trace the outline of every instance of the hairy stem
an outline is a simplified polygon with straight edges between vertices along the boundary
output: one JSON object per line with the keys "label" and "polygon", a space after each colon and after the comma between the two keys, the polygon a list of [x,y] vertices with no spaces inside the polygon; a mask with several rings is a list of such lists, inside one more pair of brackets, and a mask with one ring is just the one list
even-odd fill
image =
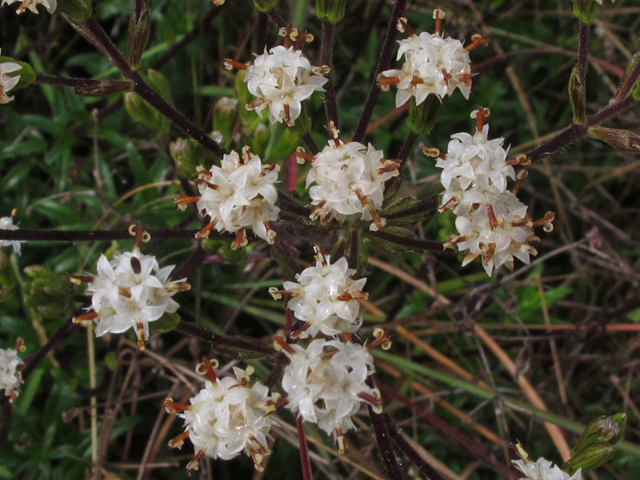
{"label": "hairy stem", "polygon": [[139,72],[132,69],[124,57],[101,27],[95,17],[91,16],[80,25],[68,19],[74,28],[106,55],[125,77],[134,82],[134,91],[158,111],[195,140],[221,159],[228,152],[218,144],[202,130],[190,121],[168,103],[145,82]]}
{"label": "hairy stem", "polygon": [[409,134],[404,143],[398,156],[398,158],[401,162],[401,166],[405,162],[412,150],[416,142],[419,137],[419,133],[412,132],[409,133]]}
{"label": "hairy stem", "polygon": [[310,152],[315,156],[316,155],[320,152],[320,150],[310,133],[307,133],[302,135],[301,134],[301,138],[305,143]]}
{"label": "hairy stem", "polygon": [[[133,239],[131,233],[127,230],[89,231],[75,231],[71,230],[67,231],[53,230],[0,230],[0,240],[19,241],[62,241],[66,242],[83,241],[122,240]],[[164,229],[160,230],[147,230],[152,239],[193,239],[198,230],[189,229],[185,230],[177,230]],[[228,234],[220,234],[216,232],[211,232],[210,238],[234,238]]]}
{"label": "hairy stem", "polygon": [[377,442],[382,458],[384,464],[386,468],[388,477],[392,480],[402,480],[403,477],[398,465],[389,437],[389,433],[385,425],[384,414],[378,414],[374,412],[372,407],[368,405],[368,411],[376,437]]}
{"label": "hairy stem", "polygon": [[577,64],[579,76],[580,81],[581,85],[585,85],[586,73],[587,73],[588,57],[589,33],[589,25],[579,22],[579,36],[578,57]]}
{"label": "hairy stem", "polygon": [[[331,67],[332,56],[333,54],[334,32],[335,29],[334,25],[327,21],[323,21],[322,28],[322,39],[320,64]],[[339,130],[338,110],[335,89],[331,77],[331,70],[327,75],[328,81],[325,86],[324,103],[327,119],[329,121],[333,121],[335,125]]]}
{"label": "hairy stem", "polygon": [[578,125],[571,125],[561,132],[556,136],[529,152],[527,156],[533,163],[564,148],[568,145],[586,134],[589,127],[596,126],[613,117],[632,106],[636,106],[640,103],[636,101],[631,97],[627,97],[615,103],[603,107],[600,111],[588,118],[584,124]]}
{"label": "hairy stem", "polygon": [[307,441],[302,417],[297,413],[296,419],[296,423],[298,435],[299,446],[303,480],[313,480],[313,476],[310,461]]}
{"label": "hairy stem", "polygon": [[263,356],[276,356],[276,350],[257,339],[253,339],[250,337],[229,337],[213,333],[187,322],[181,321],[176,327],[176,331],[201,339],[211,344],[215,351],[216,347],[222,346],[254,352]]}
{"label": "hairy stem", "polygon": [[372,80],[371,88],[360,119],[353,136],[352,141],[361,142],[365,134],[373,113],[376,104],[380,94],[380,90],[377,84],[377,75],[388,68],[393,57],[393,52],[398,32],[396,26],[398,20],[402,15],[406,6],[406,0],[397,0],[389,24],[387,34],[375,73]]}

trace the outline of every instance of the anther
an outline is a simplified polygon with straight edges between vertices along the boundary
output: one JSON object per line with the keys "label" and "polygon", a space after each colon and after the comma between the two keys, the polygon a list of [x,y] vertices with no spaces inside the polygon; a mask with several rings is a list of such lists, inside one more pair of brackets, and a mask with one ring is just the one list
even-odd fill
{"label": "anther", "polygon": [[306,160],[308,162],[313,163],[315,159],[315,157],[305,152],[304,148],[299,146],[296,150],[296,159],[298,164],[304,164]]}
{"label": "anther", "polygon": [[287,342],[284,336],[282,335],[276,335],[273,337],[274,343],[274,348],[278,351],[284,350],[288,352],[290,354],[295,356],[296,352]]}
{"label": "anther", "polygon": [[465,51],[469,52],[479,46],[484,46],[488,45],[488,42],[482,35],[478,34],[473,34],[471,37],[472,41],[473,42],[466,47],[465,46]]}
{"label": "anther", "polygon": [[217,224],[219,222],[216,220],[214,220],[209,223],[197,233],[195,234],[195,238],[202,239],[208,239],[210,233]]}
{"label": "anther", "polygon": [[247,228],[243,227],[236,232],[236,236],[234,240],[231,245],[231,249],[234,250],[245,247],[248,243],[248,239],[246,233],[246,229]]}
{"label": "anther", "polygon": [[433,12],[433,17],[435,20],[435,34],[440,36],[442,20],[445,16],[445,12],[441,9],[440,8],[436,8]]}
{"label": "anther", "polygon": [[230,71],[234,68],[241,70],[247,70],[247,65],[243,63],[238,62],[231,59],[225,58],[223,62],[224,67],[225,69]]}
{"label": "anther", "polygon": [[185,431],[177,436],[168,443],[169,448],[176,448],[181,449],[184,444],[184,440],[189,437],[189,431]]}

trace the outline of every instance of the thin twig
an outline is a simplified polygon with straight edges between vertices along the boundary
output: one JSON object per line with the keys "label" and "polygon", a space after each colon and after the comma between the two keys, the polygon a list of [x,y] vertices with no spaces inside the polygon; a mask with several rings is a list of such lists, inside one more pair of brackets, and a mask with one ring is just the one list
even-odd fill
{"label": "thin twig", "polygon": [[300,455],[301,465],[303,480],[313,480],[313,475],[310,462],[308,446],[302,417],[297,413],[296,419],[296,423],[298,436],[298,440]]}
{"label": "thin twig", "polygon": [[[335,126],[339,129],[338,110],[335,89],[331,77],[332,68],[327,76],[328,81],[324,87],[324,103],[327,120],[334,122]],[[322,39],[320,64],[332,67],[332,60],[334,37],[334,25],[325,20],[322,24]]]}

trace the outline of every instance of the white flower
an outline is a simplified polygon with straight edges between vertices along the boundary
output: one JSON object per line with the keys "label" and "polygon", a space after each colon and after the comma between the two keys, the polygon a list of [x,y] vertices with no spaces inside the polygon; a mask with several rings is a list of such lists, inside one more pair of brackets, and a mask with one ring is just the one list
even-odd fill
{"label": "white flower", "polygon": [[7,104],[15,98],[7,94],[12,89],[19,83],[20,75],[11,76],[8,74],[17,71],[23,68],[19,64],[12,62],[2,62],[0,65],[0,104]]}
{"label": "white flower", "polygon": [[392,83],[397,85],[396,108],[404,105],[411,97],[415,98],[416,105],[423,103],[429,95],[433,94],[441,100],[445,97],[451,95],[457,87],[466,99],[469,98],[472,80],[469,51],[477,46],[487,42],[479,35],[474,35],[472,44],[465,48],[460,41],[449,37],[443,38],[440,34],[440,22],[444,16],[444,11],[437,9],[433,12],[436,19],[436,31],[433,35],[424,31],[418,35],[412,32],[406,23],[406,19],[400,19],[398,27],[402,32],[407,31],[410,36],[406,39],[400,40],[397,61],[404,57],[404,62],[401,69],[393,69],[382,72],[378,77],[378,83],[382,90],[387,91]]}
{"label": "white flower", "polygon": [[10,402],[13,402],[18,395],[17,389],[22,382],[20,372],[17,372],[17,367],[24,364],[24,361],[18,357],[18,351],[24,351],[24,344],[21,338],[18,338],[16,349],[0,349],[0,390],[4,390],[6,396],[10,396]]}
{"label": "white flower", "polygon": [[[221,162],[221,167],[213,165],[210,170],[199,169],[197,184],[201,195],[197,200],[198,211],[209,216],[211,221],[196,237],[207,238],[210,230],[224,231],[236,233],[236,239],[231,247],[235,249],[245,246],[247,242],[245,229],[250,226],[256,235],[270,243],[274,242],[275,234],[268,223],[277,219],[280,209],[275,205],[278,195],[275,186],[278,176],[279,166],[274,164],[263,165],[259,156],[250,153],[249,147],[244,147],[242,153],[243,164],[235,151],[225,154]],[[181,203],[179,198],[176,203]]]}
{"label": "white flower", "polygon": [[313,69],[309,61],[295,46],[287,47],[277,46],[256,57],[252,65],[248,67],[244,79],[251,94],[258,98],[245,107],[249,110],[255,110],[260,114],[267,107],[270,123],[284,122],[290,125],[294,125],[302,110],[301,102],[311,97],[314,91],[324,91],[322,86],[329,80],[322,75],[327,69]]}
{"label": "white flower", "polygon": [[342,454],[345,450],[343,434],[347,431],[356,427],[350,418],[357,413],[363,403],[367,403],[378,409],[381,404],[379,392],[366,385],[365,381],[374,370],[373,358],[367,348],[351,342],[344,343],[336,340],[315,339],[305,349],[298,345],[281,344],[291,363],[285,369],[281,387],[287,392],[288,407],[308,422],[315,423],[328,434],[333,434]]}
{"label": "white flower", "polygon": [[110,262],[104,255],[100,256],[97,265],[97,275],[89,280],[87,291],[92,294],[92,305],[88,308],[89,312],[76,318],[77,323],[92,320],[96,325],[96,336],[102,336],[108,333],[122,333],[131,328],[135,329],[139,345],[142,350],[149,336],[149,323],[157,320],[165,313],[175,313],[180,305],[169,297],[179,291],[188,290],[189,286],[184,280],[170,281],[168,277],[175,266],[170,266],[160,269],[155,257],[142,254],[136,247],[133,252],[117,253]]}
{"label": "white flower", "polygon": [[376,213],[382,206],[384,198],[385,181],[399,175],[399,161],[384,159],[382,151],[376,150],[370,143],[367,148],[363,144],[356,142],[343,143],[339,138],[339,133],[331,121],[330,128],[333,138],[325,148],[314,157],[309,157],[312,167],[307,176],[306,183],[312,202],[316,206],[311,215],[311,219],[319,219],[323,225],[335,218],[342,223],[347,216],[359,214],[362,220],[373,220],[371,229],[376,230],[385,225],[384,218],[379,218]]}
{"label": "white flower", "polygon": [[553,219],[553,213],[548,213],[540,220],[533,222],[527,212],[527,206],[520,202],[514,194],[507,190],[507,178],[516,179],[513,162],[506,159],[508,149],[503,148],[504,138],[488,140],[488,125],[484,125],[485,109],[477,109],[472,115],[477,120],[477,130],[473,136],[466,133],[453,134],[445,156],[435,149],[425,149],[426,154],[438,156],[436,166],[442,168],[441,181],[445,189],[440,210],[452,210],[457,217],[455,222],[459,235],[453,235],[444,247],[451,248],[456,244],[460,252],[468,252],[463,262],[463,266],[480,256],[488,276],[503,265],[513,272],[515,257],[528,264],[531,256],[538,253],[529,243],[539,240],[534,234],[533,227],[543,225],[548,229]]}
{"label": "white flower", "polygon": [[[4,217],[0,218],[0,230],[16,230],[19,228],[13,224],[13,215],[10,217]],[[5,247],[12,246],[14,251],[19,254],[20,252],[20,241],[0,240],[0,247]]]}
{"label": "white flower", "polygon": [[366,277],[355,281],[351,278],[356,271],[348,268],[347,260],[343,257],[331,265],[329,256],[324,256],[317,248],[316,265],[305,269],[295,277],[298,283],[287,281],[283,283],[284,291],[278,291],[274,288],[270,289],[272,296],[277,299],[285,292],[293,296],[286,306],[292,310],[295,317],[306,323],[293,335],[299,337],[315,337],[319,332],[330,337],[345,332],[352,333],[358,330],[362,324],[362,319],[359,313],[359,304],[358,299],[366,299],[368,295],[362,291],[366,281]]}
{"label": "white flower", "polygon": [[57,0],[3,0],[1,6],[8,5],[17,2],[21,2],[21,4],[16,12],[19,14],[23,12],[28,9],[34,13],[38,13],[36,6],[39,4],[43,5],[50,14],[52,14],[55,12],[57,5]]}
{"label": "white flower", "polygon": [[541,457],[536,462],[532,462],[529,458],[525,457],[524,460],[513,460],[512,463],[526,476],[519,480],[581,480],[581,469],[579,469],[572,476],[560,469],[557,465],[553,465],[553,462],[547,460]]}
{"label": "white flower", "polygon": [[167,398],[163,404],[169,413],[183,412],[178,415],[185,420],[185,432],[177,437],[169,443],[170,447],[182,447],[184,439],[188,436],[195,448],[196,455],[187,468],[189,474],[197,469],[200,459],[205,455],[226,460],[232,459],[243,452],[252,458],[256,469],[262,471],[265,465],[265,459],[271,452],[267,441],[272,426],[275,422],[268,415],[275,410],[275,403],[269,395],[269,389],[264,385],[257,382],[250,385],[250,376],[253,372],[252,366],[244,370],[233,366],[235,377],[216,378],[211,364],[207,359],[198,367],[203,367],[208,378],[203,389],[189,400],[191,405],[180,405]]}

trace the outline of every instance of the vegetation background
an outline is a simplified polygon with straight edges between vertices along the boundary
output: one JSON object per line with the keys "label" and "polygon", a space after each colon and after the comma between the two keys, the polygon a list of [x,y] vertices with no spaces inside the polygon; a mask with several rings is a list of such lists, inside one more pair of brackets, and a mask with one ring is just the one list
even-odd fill
{"label": "vegetation background", "polygon": [[[381,324],[391,333],[395,346],[376,359],[385,408],[420,452],[453,479],[486,480],[506,477],[510,443],[520,441],[532,456],[562,461],[542,420],[557,424],[571,446],[584,425],[600,414],[627,413],[627,432],[611,463],[587,476],[592,480],[640,479],[640,236],[639,155],[615,150],[587,137],[531,167],[520,195],[534,218],[556,211],[555,231],[542,235],[537,261],[488,278],[477,261],[462,269],[456,255],[415,251],[396,256],[370,244],[364,334]],[[103,337],[89,350],[87,334],[79,328],[32,372],[15,403],[3,405],[0,420],[0,479],[146,478],[185,479],[191,444],[179,452],[167,449],[167,441],[181,431],[180,421],[164,413],[160,403],[167,395],[186,400],[200,380],[190,372],[201,355],[211,353],[208,344],[175,332],[153,335],[146,352],[138,352],[131,335]],[[17,92],[15,101],[0,108],[0,217],[16,209],[20,229],[93,230],[124,229],[139,220],[147,229],[199,228],[199,221],[177,210],[171,200],[182,191],[167,151],[168,142],[185,135],[177,129],[160,138],[132,120],[122,106],[122,94],[82,98],[66,87],[35,85]],[[451,134],[474,129],[469,113],[479,105],[491,108],[490,135],[505,137],[511,154],[524,153],[570,124],[572,116],[566,86],[576,59],[578,25],[569,0],[410,1],[405,14],[414,31],[433,31],[432,9],[445,9],[445,34],[463,40],[478,32],[488,37],[489,46],[472,52],[475,77],[470,102],[457,93],[447,103],[432,132],[418,142],[445,150]],[[220,96],[234,96],[234,74],[222,69],[225,56],[247,62],[256,46],[257,12],[249,0],[230,0],[218,9],[208,0],[151,0],[152,35],[140,71],[156,68],[168,78],[176,109],[210,132],[213,108]],[[193,290],[178,295],[181,318],[217,332],[267,338],[284,325],[283,303],[271,300],[266,288],[280,285],[284,276],[261,243],[253,244],[245,257],[231,258],[213,242],[203,263],[188,277]],[[101,252],[131,249],[132,240],[113,242],[36,242],[23,244],[21,256],[3,255],[4,266],[17,283],[16,293],[0,304],[0,338],[7,349],[21,335],[31,355],[56,333],[68,318],[51,318],[28,301],[26,266],[41,265],[61,274],[90,273]],[[0,45],[4,54],[30,63],[38,73],[88,78],[121,78],[117,69],[56,14],[15,14],[12,6],[0,9]],[[367,96],[393,4],[385,0],[349,0],[345,19],[336,28],[333,68],[343,135],[352,135]],[[605,4],[592,27],[586,91],[589,115],[608,103],[632,54],[639,51],[640,6],[632,0]],[[384,478],[384,470],[366,414],[358,419],[359,431],[348,433],[349,451],[343,458],[314,425],[307,426],[315,478]],[[273,452],[263,476],[254,472],[251,460],[243,456],[228,462],[206,460],[200,471],[201,478],[301,478],[294,418],[282,411]],[[408,135],[405,111],[394,109],[394,92],[381,93],[366,140],[393,159]],[[415,149],[409,158],[401,194],[425,199],[442,191],[434,161]],[[127,27],[134,4],[127,0],[94,1],[94,13],[121,51],[127,52]],[[317,36],[307,50],[318,59],[322,27],[309,0],[293,0],[280,2],[281,16]],[[195,249],[194,240],[152,240],[143,251],[155,254],[161,265],[183,264]],[[452,216],[436,214],[415,228],[421,238],[445,241],[454,231]],[[327,141],[323,104],[317,95],[311,108],[314,138],[321,147]],[[638,105],[607,124],[640,133]],[[421,478],[417,469],[397,450],[405,478]],[[99,434],[92,438],[90,416],[92,397],[98,404]],[[263,380],[272,368],[268,361],[249,360]],[[537,392],[550,414],[545,416],[531,405],[531,391]],[[267,45],[275,44],[277,28],[270,22]],[[99,456],[100,469],[91,469],[92,451]],[[298,185],[303,192],[305,167],[300,168]],[[514,380],[513,372],[524,375],[529,385]],[[96,388],[90,388],[91,369],[95,369]],[[223,372],[239,360],[222,361]]]}

